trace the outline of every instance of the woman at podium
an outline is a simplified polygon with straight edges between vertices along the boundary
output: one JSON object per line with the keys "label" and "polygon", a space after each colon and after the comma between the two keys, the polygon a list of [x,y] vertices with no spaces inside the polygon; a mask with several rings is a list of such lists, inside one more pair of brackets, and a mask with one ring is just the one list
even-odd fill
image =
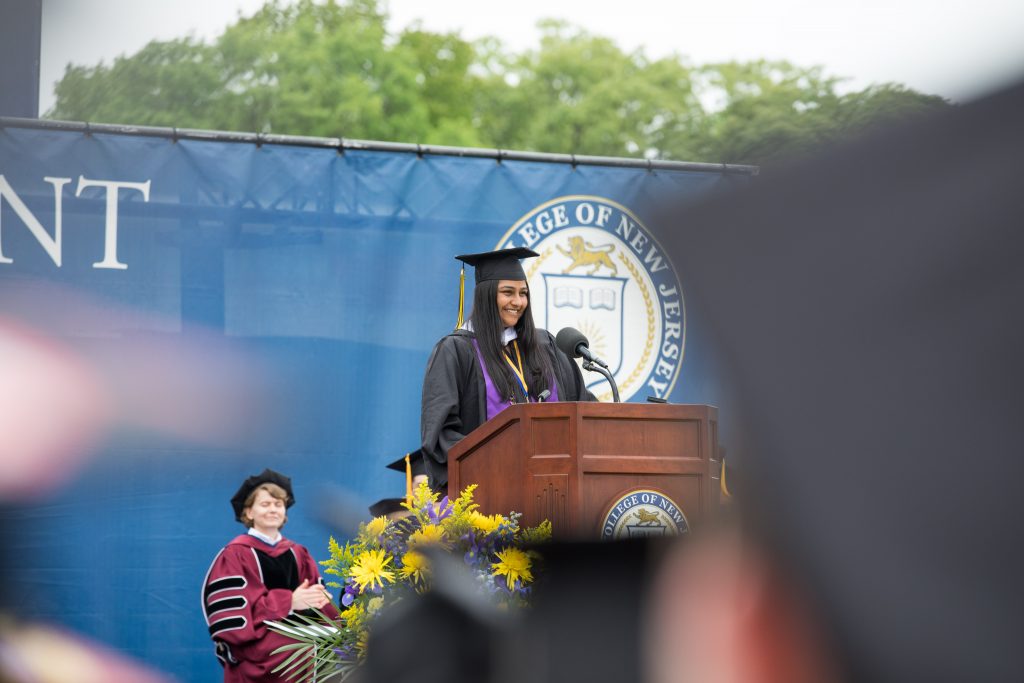
{"label": "woman at podium", "polygon": [[474,268],[475,282],[472,308],[468,320],[463,320],[463,293],[460,287],[459,318],[456,329],[436,343],[427,365],[422,392],[421,421],[422,448],[431,487],[443,491],[447,485],[447,457],[449,449],[466,435],[510,405],[527,402],[596,400],[586,388],[578,365],[556,347],[553,336],[545,330],[535,327],[530,307],[529,286],[520,259],[539,256],[534,251],[522,247],[483,253],[462,255],[454,258]]}

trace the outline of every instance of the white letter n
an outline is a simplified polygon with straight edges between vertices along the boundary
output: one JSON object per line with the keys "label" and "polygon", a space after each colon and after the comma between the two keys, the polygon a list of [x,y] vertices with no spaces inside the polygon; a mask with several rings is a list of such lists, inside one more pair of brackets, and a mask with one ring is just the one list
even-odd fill
{"label": "white letter n", "polygon": [[[0,175],[0,220],[2,220],[2,200],[6,197],[15,213],[20,217],[31,233],[58,267],[61,267],[62,213],[62,187],[72,180],[68,178],[47,177],[43,179],[54,187],[54,234],[52,238],[16,193],[3,175]],[[2,225],[0,225],[0,263],[11,264],[13,260],[3,255],[2,247]]]}

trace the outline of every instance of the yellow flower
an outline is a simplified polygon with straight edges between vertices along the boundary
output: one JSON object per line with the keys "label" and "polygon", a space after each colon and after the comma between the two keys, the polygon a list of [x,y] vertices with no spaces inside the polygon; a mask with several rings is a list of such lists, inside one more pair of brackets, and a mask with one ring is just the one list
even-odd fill
{"label": "yellow flower", "polygon": [[436,504],[438,498],[438,494],[434,493],[425,482],[421,482],[413,492],[411,504],[414,510],[422,510],[427,507]]}
{"label": "yellow flower", "polygon": [[390,583],[394,581],[394,572],[386,568],[392,560],[382,548],[377,550],[368,550],[361,553],[351,568],[351,575],[355,583],[359,586],[360,590],[364,590],[375,585],[383,589],[384,580]]}
{"label": "yellow flower", "polygon": [[365,533],[368,538],[374,539],[382,534],[386,528],[389,520],[384,516],[380,516],[374,518],[365,525]]}
{"label": "yellow flower", "polygon": [[374,615],[380,610],[383,605],[383,597],[378,596],[373,598],[368,601],[367,607],[367,611],[370,615]]}
{"label": "yellow flower", "polygon": [[416,583],[422,583],[429,577],[429,564],[425,556],[418,552],[414,551],[408,551],[403,555],[402,560],[403,567],[399,571],[408,579]]}
{"label": "yellow flower", "polygon": [[366,619],[365,607],[357,602],[352,605],[348,608],[344,610],[341,616],[345,623],[347,629],[356,632],[365,627],[364,623]]}
{"label": "yellow flower", "polygon": [[470,514],[470,521],[473,527],[484,534],[489,534],[496,530],[505,521],[503,517],[497,514],[489,516],[484,515],[474,510]]}
{"label": "yellow flower", "polygon": [[368,630],[363,630],[358,633],[355,645],[358,658],[361,660],[366,656],[369,632]]}
{"label": "yellow flower", "polygon": [[552,536],[552,526],[550,520],[544,520],[541,524],[536,527],[524,529],[521,535],[521,543],[528,545],[532,545],[544,542],[550,541]]}
{"label": "yellow flower", "polygon": [[408,543],[409,547],[416,547],[420,545],[428,545],[432,544],[439,545],[444,545],[445,539],[444,531],[440,526],[432,524],[427,524],[412,534],[409,538]]}
{"label": "yellow flower", "polygon": [[491,565],[493,576],[504,576],[509,590],[513,590],[516,580],[525,585],[533,579],[530,569],[532,564],[529,556],[523,551],[516,548],[510,548],[496,553],[500,561]]}

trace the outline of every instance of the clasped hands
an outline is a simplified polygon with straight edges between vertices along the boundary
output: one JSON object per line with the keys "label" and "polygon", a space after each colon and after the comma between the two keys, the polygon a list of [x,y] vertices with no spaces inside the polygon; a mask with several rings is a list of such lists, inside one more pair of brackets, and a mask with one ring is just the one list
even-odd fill
{"label": "clasped hands", "polygon": [[293,611],[299,611],[311,608],[321,609],[330,602],[331,596],[323,586],[319,584],[310,585],[308,578],[302,582],[292,593],[292,598],[291,607]]}

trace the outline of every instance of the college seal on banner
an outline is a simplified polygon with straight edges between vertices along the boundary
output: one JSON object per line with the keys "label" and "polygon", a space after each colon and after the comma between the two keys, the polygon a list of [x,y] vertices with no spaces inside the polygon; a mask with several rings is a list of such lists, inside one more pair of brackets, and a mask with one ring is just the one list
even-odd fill
{"label": "college seal on banner", "polygon": [[677,535],[689,532],[689,525],[684,513],[674,501],[663,494],[656,491],[645,489],[637,489],[626,493],[617,499],[610,507],[604,516],[601,527],[601,540],[609,540],[655,536]]}
{"label": "college seal on banner", "polygon": [[[553,334],[565,327],[575,327],[587,337],[591,351],[607,362],[624,402],[637,394],[667,397],[675,385],[684,356],[686,325],[685,307],[679,280],[669,258],[630,209],[603,197],[579,195],[558,198],[538,206],[519,219],[504,235],[496,248],[528,247],[540,256],[525,263],[535,322]],[[611,400],[611,389],[606,379],[594,373],[585,373],[588,389],[603,401]]]}

